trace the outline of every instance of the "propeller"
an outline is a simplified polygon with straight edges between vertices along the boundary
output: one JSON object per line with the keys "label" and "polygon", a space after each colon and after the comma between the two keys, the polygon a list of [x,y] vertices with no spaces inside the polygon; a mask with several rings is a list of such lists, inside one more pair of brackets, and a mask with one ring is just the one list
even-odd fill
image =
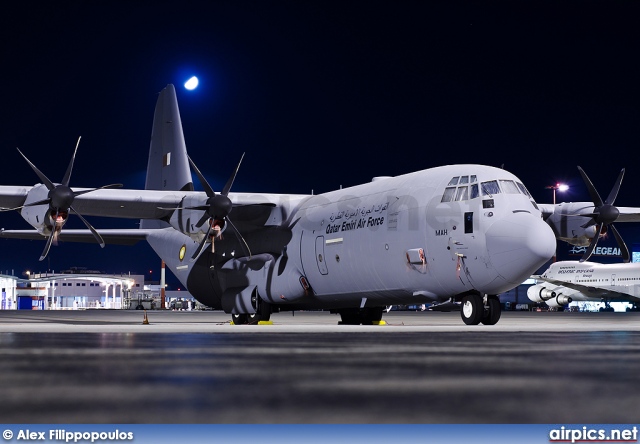
{"label": "propeller", "polygon": [[61,231],[62,225],[66,222],[69,212],[76,214],[89,230],[102,248],[105,246],[104,240],[90,223],[74,209],[72,205],[75,197],[101,189],[116,188],[122,187],[122,184],[115,184],[107,185],[97,188],[79,191],[73,191],[69,186],[70,179],[72,172],[75,158],[81,137],[79,137],[72,157],[61,183],[59,184],[54,184],[18,149],[19,153],[27,162],[49,191],[46,199],[44,199],[14,208],[8,209],[2,211],[17,210],[27,207],[49,204],[49,216],[54,221],[54,225],[48,238],[44,249],[39,260],[42,261],[47,255],[51,245]]}
{"label": "propeller", "polygon": [[195,259],[200,255],[205,246],[207,241],[211,238],[212,252],[214,251],[214,243],[216,238],[218,238],[223,228],[228,224],[238,239],[245,255],[251,257],[251,252],[245,240],[229,217],[232,207],[232,201],[227,197],[237,174],[244,156],[244,152],[236,168],[220,193],[216,194],[205,178],[190,157],[187,157],[205,191],[208,198],[206,204],[199,206],[185,208],[190,209],[201,210],[205,212],[195,226],[199,228],[206,222],[208,226],[206,234],[192,258]]}
{"label": "propeller", "polygon": [[580,214],[580,216],[592,218],[591,220],[583,225],[582,228],[587,228],[596,224],[596,234],[579,262],[588,260],[595,248],[603,228],[611,230],[621,251],[624,262],[630,262],[630,256],[629,251],[625,243],[620,234],[613,224],[618,217],[619,211],[614,205],[615,200],[620,189],[621,183],[626,169],[622,169],[607,199],[603,202],[598,192],[582,168],[578,165],[578,169],[586,185],[594,206],[593,212]]}

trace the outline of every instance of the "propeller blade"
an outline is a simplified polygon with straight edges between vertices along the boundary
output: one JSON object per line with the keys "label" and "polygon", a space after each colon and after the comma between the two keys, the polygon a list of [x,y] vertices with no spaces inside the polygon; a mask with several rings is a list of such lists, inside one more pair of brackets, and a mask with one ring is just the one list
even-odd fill
{"label": "propeller blade", "polygon": [[236,176],[238,172],[245,153],[243,153],[239,162],[234,172],[225,185],[220,195],[227,196],[232,186]]}
{"label": "propeller blade", "polygon": [[37,167],[17,148],[18,151],[38,176],[42,182],[47,188],[49,190],[51,190],[55,188],[55,186]]}
{"label": "propeller blade", "polygon": [[190,163],[199,179],[200,182],[204,189],[207,196],[211,197],[215,196],[215,193],[209,184],[195,164],[191,159],[189,156],[187,156]]}
{"label": "propeller blade", "polygon": [[611,229],[613,233],[617,243],[620,248],[622,257],[624,262],[626,263],[630,262],[630,256],[629,251],[622,237],[618,231],[612,223],[609,227],[609,229]]}
{"label": "propeller blade", "polygon": [[41,261],[45,259],[48,254],[49,251],[53,240],[53,232],[48,236],[47,241],[45,247],[39,259],[39,261]]}
{"label": "propeller blade", "polygon": [[206,221],[210,219],[210,217],[208,213],[206,211],[203,216],[201,218],[195,225],[196,228],[200,228]]}
{"label": "propeller blade", "polygon": [[107,185],[92,189],[79,191],[73,193],[74,198],[78,196],[102,189],[110,189],[119,188],[123,187],[123,184],[111,184]]}
{"label": "propeller blade", "polygon": [[606,200],[605,199],[605,204],[613,205],[619,191],[621,184],[625,171],[624,167],[619,174],[615,184]]}
{"label": "propeller blade", "polygon": [[80,214],[72,207],[70,207],[70,210],[78,216],[85,225],[92,233],[97,242],[100,244],[101,248],[105,248],[105,243],[103,239],[100,235],[90,223]]}
{"label": "propeller blade", "polygon": [[244,255],[249,257],[249,259],[252,255],[249,247],[243,236],[241,235],[239,231],[236,227],[232,222],[228,216],[227,216],[226,220],[229,224],[234,232],[240,243],[241,247],[243,250]]}
{"label": "propeller blade", "polygon": [[206,245],[206,243],[209,238],[210,233],[211,229],[212,229],[210,224],[209,227],[205,235],[196,251],[192,257],[192,260],[195,260],[201,254],[204,249]]}
{"label": "propeller blade", "polygon": [[34,202],[17,207],[13,208],[0,208],[0,212],[4,211],[8,211],[19,210],[26,207],[36,206],[40,205],[49,204],[51,199],[47,198],[36,202]]}
{"label": "propeller blade", "polygon": [[601,222],[597,227],[596,232],[596,234],[592,240],[589,246],[582,257],[579,261],[582,262],[587,261],[590,257],[594,250],[598,242],[603,225]]}
{"label": "propeller blade", "polygon": [[201,205],[203,206],[187,207],[155,207],[158,209],[167,211],[184,210],[196,210],[205,211],[209,209],[210,207],[206,205]]}
{"label": "propeller blade", "polygon": [[62,180],[61,184],[68,187],[70,179],[74,163],[75,158],[80,141],[81,137],[82,136],[80,136],[75,147],[75,149],[67,169],[65,174]]}
{"label": "propeller blade", "polygon": [[603,205],[603,202],[599,194],[590,180],[582,168],[578,166],[579,173],[580,173],[587,187],[588,191],[595,206],[599,207]]}

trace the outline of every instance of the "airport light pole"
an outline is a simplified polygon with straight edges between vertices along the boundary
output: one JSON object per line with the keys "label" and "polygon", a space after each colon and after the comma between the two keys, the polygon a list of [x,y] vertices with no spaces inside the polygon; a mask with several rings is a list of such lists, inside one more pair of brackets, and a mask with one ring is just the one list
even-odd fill
{"label": "airport light pole", "polygon": [[[547,186],[544,188],[548,189],[552,189],[553,193],[553,199],[554,211],[555,213],[556,197],[556,190],[563,192],[568,190],[569,186],[565,184],[557,183],[554,185]],[[557,256],[556,252],[557,250],[557,245],[552,258],[552,262],[556,262]]]}

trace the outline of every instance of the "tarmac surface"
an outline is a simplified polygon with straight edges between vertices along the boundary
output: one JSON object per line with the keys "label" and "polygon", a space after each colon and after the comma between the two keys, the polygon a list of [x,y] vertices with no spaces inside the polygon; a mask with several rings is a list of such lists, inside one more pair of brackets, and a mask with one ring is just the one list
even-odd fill
{"label": "tarmac surface", "polygon": [[339,317],[323,311],[273,314],[273,325],[230,325],[229,316],[220,312],[147,311],[149,325],[143,325],[142,311],[89,310],[85,311],[0,311],[0,416],[4,423],[395,423],[637,423],[640,388],[636,377],[640,367],[640,313],[505,312],[497,326],[465,326],[458,313],[392,312],[385,315],[386,326],[337,326]]}

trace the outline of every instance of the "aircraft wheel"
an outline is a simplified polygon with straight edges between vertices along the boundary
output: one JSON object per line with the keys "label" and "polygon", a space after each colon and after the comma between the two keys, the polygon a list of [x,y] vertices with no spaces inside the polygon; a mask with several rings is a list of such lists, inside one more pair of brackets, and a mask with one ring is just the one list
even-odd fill
{"label": "aircraft wheel", "polygon": [[236,325],[240,325],[245,324],[248,322],[248,318],[247,314],[232,314],[232,322]]}
{"label": "aircraft wheel", "polygon": [[475,325],[479,324],[482,318],[484,311],[483,301],[481,296],[477,294],[469,294],[462,299],[461,316],[465,324],[470,325]]}
{"label": "aircraft wheel", "polygon": [[256,311],[256,313],[246,315],[247,317],[248,323],[253,325],[257,324],[261,321],[269,321],[271,313],[271,305],[263,301],[259,296],[255,290],[251,298],[251,302],[253,307]]}
{"label": "aircraft wheel", "polygon": [[501,306],[499,300],[496,296],[492,295],[488,297],[487,303],[488,307],[484,311],[481,322],[486,325],[495,325],[499,321],[501,314]]}
{"label": "aircraft wheel", "polygon": [[374,307],[372,308],[364,309],[363,313],[361,313],[361,321],[362,325],[375,325],[379,324],[382,319],[383,313],[385,307]]}

